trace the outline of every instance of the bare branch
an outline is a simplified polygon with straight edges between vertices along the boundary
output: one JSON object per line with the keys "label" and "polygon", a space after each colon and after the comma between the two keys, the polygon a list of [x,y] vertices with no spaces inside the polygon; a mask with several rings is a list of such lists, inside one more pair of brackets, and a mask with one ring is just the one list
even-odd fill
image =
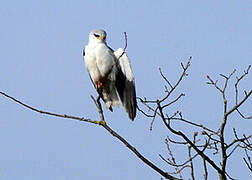
{"label": "bare branch", "polygon": [[206,164],[206,160],[204,158],[203,160],[204,174],[204,180],[207,180],[208,176],[207,165]]}
{"label": "bare branch", "polygon": [[95,124],[97,124],[100,122],[98,121],[94,121],[86,118],[67,115],[65,114],[61,114],[53,113],[45,111],[40,110],[33,107],[24,103],[13,97],[8,95],[8,94],[5,93],[0,91],[0,95],[1,94],[6,97],[25,107],[33,111],[43,114],[54,116],[58,117],[71,119],[87,122]]}
{"label": "bare branch", "polygon": [[125,44],[125,46],[123,50],[126,51],[127,47],[127,34],[128,33],[124,32]]}
{"label": "bare branch", "polygon": [[[227,122],[229,115],[235,111],[239,113],[242,118],[247,119],[252,118],[244,116],[238,109],[252,94],[252,90],[244,91],[245,97],[238,102],[238,98],[236,96],[236,104],[229,109],[228,108],[228,101],[226,98],[226,94],[227,88],[231,79],[234,75],[236,71],[235,68],[230,74],[226,75],[220,74],[220,76],[225,79],[222,87],[217,84],[218,80],[214,81],[210,76],[207,76],[208,82],[206,83],[213,86],[221,93],[223,101],[223,118],[219,130],[217,131],[212,130],[204,126],[185,119],[182,117],[182,113],[180,111],[176,111],[172,116],[164,115],[164,109],[177,102],[183,95],[183,92],[173,100],[169,102],[165,102],[171,94],[178,86],[182,80],[184,76],[188,76],[186,72],[190,64],[190,59],[186,66],[181,63],[183,71],[174,85],[172,85],[168,79],[164,75],[160,68],[159,70],[162,77],[169,86],[170,90],[165,86],[167,94],[159,100],[154,100],[150,101],[145,99],[142,103],[153,111],[156,119],[156,115],[160,116],[168,130],[172,133],[181,137],[186,141],[184,142],[179,142],[169,139],[169,141],[175,144],[180,144],[184,145],[189,144],[190,149],[193,148],[196,152],[195,156],[200,155],[203,160],[204,166],[204,178],[207,179],[208,175],[206,163],[207,161],[219,174],[221,180],[226,180],[228,176],[228,178],[233,179],[226,171],[227,160],[235,151],[238,147],[252,150],[252,145],[249,141],[252,135],[234,139],[230,144],[227,144],[224,138],[224,132]],[[211,150],[215,150],[214,155],[218,153],[220,149],[222,160],[220,169],[203,151],[200,151],[199,147],[205,147],[202,145],[198,145],[196,141],[192,142],[185,134],[172,128],[171,125],[174,120],[180,121],[193,126],[203,129],[202,133],[207,139],[206,148]],[[186,160],[185,162],[186,164],[176,164],[171,160],[167,160],[168,164],[176,167],[182,165],[187,166],[187,164],[189,162],[192,164],[188,166],[191,168],[192,175],[192,179],[194,174],[193,169],[192,159],[190,157],[188,162]],[[242,76],[238,78],[236,88],[238,93],[238,83],[248,72],[251,66],[249,66]],[[230,147],[230,150],[227,155],[227,151]],[[151,108],[149,104],[153,105]],[[156,111],[158,107],[159,112]],[[157,108],[153,106],[157,105]]]}
{"label": "bare branch", "polygon": [[[251,159],[250,156],[248,155],[247,149],[244,149],[245,150],[246,158],[243,158],[244,161],[250,171],[252,173],[252,162],[251,162]],[[248,158],[246,159],[246,158]]]}
{"label": "bare branch", "polygon": [[252,119],[252,116],[244,116],[240,111],[239,109],[238,111],[238,107],[236,110],[240,116],[244,119]]}
{"label": "bare branch", "polygon": [[228,159],[239,146],[239,144],[237,144],[231,151],[227,156]]}
{"label": "bare branch", "polygon": [[234,111],[238,109],[249,97],[252,93],[252,88],[245,96],[242,100],[231,109],[227,112],[226,112],[225,116],[228,116],[230,114]]}
{"label": "bare branch", "polygon": [[[167,147],[168,152],[172,159],[173,164],[177,165],[176,164],[175,157],[174,157],[169,145],[168,141],[166,138],[165,143]],[[175,169],[179,175],[182,180],[182,175],[180,170],[179,172],[179,170],[176,166]]]}
{"label": "bare branch", "polygon": [[146,113],[141,109],[140,110],[139,106],[137,106],[137,110],[139,111],[147,117],[153,118],[154,116],[155,115],[151,115]]}
{"label": "bare branch", "polygon": [[226,149],[230,148],[230,147],[236,143],[237,143],[241,142],[247,144],[243,141],[249,140],[248,139],[252,138],[252,135],[247,136],[243,135],[245,136],[243,138],[239,138],[236,132],[235,128],[233,128],[233,131],[235,138],[231,143],[226,146]]}
{"label": "bare branch", "polygon": [[[236,77],[237,80],[236,81],[235,86],[234,84],[235,88],[235,101],[237,106],[238,102],[238,86],[241,80],[246,76],[247,76],[251,67],[251,66],[250,64],[246,70],[244,70],[244,72],[240,77]],[[244,119],[252,119],[252,116],[247,116],[247,117],[242,114],[239,110],[238,107],[236,110],[240,116]],[[247,92],[245,90],[245,96],[247,96]]]}
{"label": "bare branch", "polygon": [[[237,89],[238,85],[243,78],[248,75],[249,71],[251,67],[251,66],[250,64],[246,70],[244,70],[244,72],[240,77],[236,77],[237,80],[235,84],[235,88]],[[236,103],[237,101],[237,95],[236,97]],[[237,92],[237,94],[238,94],[238,93]]]}
{"label": "bare branch", "polygon": [[237,81],[235,85],[236,94],[236,105],[232,108],[229,110],[227,110],[227,103],[226,94],[225,94],[228,83],[230,79],[234,74],[236,71],[237,70],[233,70],[228,76],[221,74],[219,75],[225,79],[225,81],[224,85],[222,89],[217,85],[217,80],[215,83],[208,75],[207,78],[209,80],[208,84],[212,85],[220,92],[221,92],[223,99],[223,107],[224,111],[222,123],[221,123],[219,136],[220,140],[222,156],[222,164],[221,162],[222,167],[222,171],[226,174],[226,166],[228,157],[235,151],[238,146],[239,148],[239,144],[231,151],[229,155],[227,155],[227,148],[231,146],[235,143],[241,141],[237,140],[233,141],[228,147],[226,144],[224,138],[224,130],[226,126],[228,116],[233,112],[236,110],[239,111],[238,109],[248,98],[252,93],[252,89],[248,92],[249,93],[245,92],[245,96],[238,104],[238,89],[237,87],[240,80],[247,74],[250,67],[249,67],[247,71],[239,78],[237,78]]}
{"label": "bare branch", "polygon": [[[172,90],[173,87],[169,81],[163,74],[161,68],[159,68],[159,71],[162,77],[170,87]],[[169,93],[168,90],[167,92]]]}
{"label": "bare branch", "polygon": [[108,126],[105,121],[101,105],[99,99],[100,101],[100,97],[98,97],[96,101],[92,95],[91,97],[96,105],[98,112],[100,116],[100,121],[95,121],[88,119],[77,117],[75,116],[63,115],[40,110],[32,107],[33,106],[28,105],[5,93],[0,91],[0,94],[27,108],[31,110],[42,114],[46,114],[52,116],[65,118],[77,120],[91,123],[96,124],[101,126],[109,132],[110,134],[118,139],[131,151],[140,159],[147,165],[164,177],[167,179],[174,180],[178,180],[178,178],[176,178],[163,171],[143,156],[137,150],[137,149],[127,142],[124,138],[119,135]]}
{"label": "bare branch", "polygon": [[183,77],[187,75],[186,72],[188,69],[190,65],[192,57],[189,57],[188,61],[187,62],[185,68],[184,65],[181,63],[183,70],[183,71],[179,78],[175,84],[164,98],[159,101],[160,102],[161,102],[165,101],[176,88],[180,83],[182,81]]}
{"label": "bare branch", "polygon": [[177,171],[173,172],[169,172],[169,174],[177,174],[183,171],[184,169],[189,168],[190,168],[190,165],[186,165],[182,167]]}
{"label": "bare branch", "polygon": [[180,164],[175,163],[170,160],[171,159],[166,159],[161,155],[159,153],[159,155],[161,158],[163,160],[168,164],[175,167],[183,167],[184,166],[194,159],[199,155],[197,153],[195,154],[192,156],[190,156],[192,157]]}
{"label": "bare branch", "polygon": [[192,180],[195,180],[194,173],[194,168],[191,154],[191,146],[188,146],[188,155],[190,160],[191,174]]}
{"label": "bare branch", "polygon": [[193,142],[188,139],[186,135],[184,135],[181,131],[177,131],[172,128],[171,127],[166,121],[166,117],[165,119],[162,109],[162,106],[161,108],[159,101],[157,104],[159,109],[160,115],[161,113],[161,118],[163,121],[165,125],[172,133],[177,135],[183,138],[186,142],[190,144],[195,151],[203,158],[215,169],[217,170],[219,174],[220,174],[225,178],[223,179],[227,179],[224,177],[226,177],[224,172],[207,156],[199,149],[193,144]]}
{"label": "bare branch", "polygon": [[178,97],[169,103],[166,104],[162,107],[164,108],[171,105],[176,102],[182,97],[186,95],[183,93],[181,93]]}
{"label": "bare branch", "polygon": [[125,46],[122,53],[119,57],[118,59],[120,59],[122,57],[126,50],[127,46],[127,34],[128,33],[124,32]]}
{"label": "bare branch", "polygon": [[189,143],[185,142],[181,142],[173,140],[168,136],[167,135],[167,140],[172,143],[175,144],[180,144],[185,145]]}
{"label": "bare branch", "polygon": [[208,83],[207,81],[207,84],[212,85],[219,91],[222,93],[223,91],[217,84],[218,81],[216,80],[215,82],[211,79],[209,75],[206,76],[209,81]]}
{"label": "bare branch", "polygon": [[236,70],[235,68],[229,75],[230,76],[226,76],[222,74],[219,74],[226,79],[225,80],[224,86],[222,91],[225,92],[226,88],[228,84],[228,82],[232,75],[235,75],[233,74],[237,71]]}
{"label": "bare branch", "polygon": [[158,109],[156,108],[153,115],[153,118],[150,125],[150,132],[152,129],[152,127],[156,116],[157,112]]}
{"label": "bare branch", "polygon": [[201,128],[210,132],[214,134],[217,134],[217,131],[216,133],[213,129],[212,131],[211,129],[204,126],[200,124],[195,123],[180,117],[178,118],[174,117],[170,117],[167,119],[174,120],[178,120],[184,122],[193,126],[195,126]]}
{"label": "bare branch", "polygon": [[[220,143],[220,140],[218,140],[212,137],[213,134],[208,134],[205,130],[204,132],[203,130],[202,135],[206,135],[209,139],[210,140],[211,140],[217,143]],[[215,135],[216,135],[216,134],[215,133]]]}

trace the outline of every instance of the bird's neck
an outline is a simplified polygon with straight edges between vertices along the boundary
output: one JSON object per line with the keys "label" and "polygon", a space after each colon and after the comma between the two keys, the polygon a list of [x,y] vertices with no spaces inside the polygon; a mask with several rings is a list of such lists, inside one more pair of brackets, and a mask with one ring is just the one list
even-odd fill
{"label": "bird's neck", "polygon": [[89,41],[89,45],[90,47],[94,47],[98,45],[105,45],[103,44],[107,45],[105,41]]}

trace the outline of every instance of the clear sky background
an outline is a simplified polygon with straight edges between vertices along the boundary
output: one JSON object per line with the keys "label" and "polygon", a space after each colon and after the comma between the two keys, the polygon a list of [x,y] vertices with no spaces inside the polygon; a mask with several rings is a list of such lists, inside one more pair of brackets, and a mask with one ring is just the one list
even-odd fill
{"label": "clear sky background", "polygon": [[[173,83],[181,71],[180,62],[186,62],[189,56],[193,57],[189,73],[189,77],[185,80],[177,93],[183,92],[187,95],[171,111],[181,110],[187,119],[217,128],[222,118],[222,103],[220,94],[213,88],[206,85],[206,74],[211,75],[214,79],[219,78],[218,73],[229,74],[235,67],[241,73],[252,61],[252,0],[201,1],[173,0],[145,1],[94,0],[90,1],[80,0],[42,0],[38,1],[24,0],[1,1],[0,12],[0,90],[5,92],[33,106],[44,110],[95,119],[99,118],[90,95],[96,95],[85,68],[82,57],[82,50],[88,42],[88,34],[92,29],[102,28],[106,30],[108,35],[107,42],[114,49],[124,46],[124,30],[128,35],[128,45],[127,52],[130,57],[136,80],[137,96],[157,99],[164,94],[164,82],[157,71],[160,66],[164,73]],[[102,128],[86,123],[42,115],[28,110],[5,98],[0,96],[0,179],[9,180],[40,180],[119,179],[123,180],[134,179],[161,179],[160,175],[145,165],[119,141],[114,138]],[[170,172],[174,170],[159,158],[158,154],[168,157],[164,140],[169,133],[158,118],[155,122],[152,131],[149,130],[151,120],[138,113],[134,123],[129,120],[123,108],[119,108],[113,114],[105,110],[105,117],[109,125],[116,131],[125,138],[145,156],[164,170]],[[235,155],[228,167],[232,176],[239,179],[249,179],[251,176],[241,160],[243,154]],[[229,121],[241,133],[251,133],[251,121],[243,121],[235,115]],[[185,154],[182,148],[172,148],[179,161]],[[242,110],[251,115],[252,106],[251,99],[243,106]],[[242,88],[252,89],[252,75],[242,84]],[[176,127],[192,137],[192,130],[184,127]],[[211,179],[217,178],[215,171],[210,171]],[[231,89],[229,98],[234,99],[231,94],[235,92]],[[203,179],[201,174],[197,174],[197,179]],[[196,168],[201,169],[201,165]]]}

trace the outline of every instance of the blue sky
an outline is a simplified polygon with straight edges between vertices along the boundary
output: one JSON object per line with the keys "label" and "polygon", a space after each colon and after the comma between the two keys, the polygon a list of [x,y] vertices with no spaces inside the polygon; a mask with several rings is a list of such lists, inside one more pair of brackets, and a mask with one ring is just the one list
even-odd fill
{"label": "blue sky", "polygon": [[[178,91],[186,94],[182,101],[170,110],[182,110],[187,119],[217,128],[220,123],[222,114],[221,97],[216,90],[206,85],[206,74],[210,75],[216,79],[219,73],[229,74],[235,67],[240,73],[252,62],[252,4],[250,0],[237,1],[233,0],[217,1],[188,1],[184,0],[178,1],[171,0],[153,1],[96,1],[71,1],[63,0],[47,1],[22,1],[12,0],[1,2],[0,11],[0,20],[1,24],[0,33],[1,38],[0,45],[0,90],[5,92],[35,107],[49,111],[87,117],[98,120],[98,113],[89,95],[97,95],[85,70],[82,55],[82,50],[88,41],[88,34],[92,29],[101,28],[106,30],[108,35],[107,42],[114,49],[124,46],[123,31],[128,33],[128,45],[127,52],[130,57],[136,80],[137,96],[155,99],[162,96],[164,83],[158,72],[160,66],[165,74],[173,83],[181,72],[180,65],[181,61],[185,62],[189,56],[193,57],[188,77]],[[91,179],[160,179],[160,175],[153,171],[139,160],[117,140],[101,128],[94,125],[37,114],[0,96],[0,179],[24,179],[28,180],[39,179],[51,180],[56,179],[68,180]],[[151,120],[138,113],[134,123],[129,120],[122,107],[113,113],[105,111],[106,120],[111,127],[128,140],[145,156],[164,170],[173,171],[159,158],[158,153],[167,156],[164,140],[169,133],[163,126],[160,120],[156,120],[152,131],[148,131]],[[230,120],[230,124],[238,128],[241,133],[250,132],[251,122],[240,120],[235,114]],[[231,174],[237,177],[242,174],[244,180],[252,177],[242,165],[238,167],[230,166]],[[242,107],[244,112],[251,113],[252,105],[251,99]],[[251,89],[252,81],[251,75],[245,83],[241,84],[243,88]],[[185,156],[181,148],[174,149],[178,157]],[[242,164],[239,160],[242,156],[236,155],[231,161]],[[192,134],[188,128],[178,127],[187,134]],[[216,172],[209,171],[212,177],[216,179]],[[231,86],[230,93],[231,103],[233,90]],[[202,179],[201,174],[197,179]]]}

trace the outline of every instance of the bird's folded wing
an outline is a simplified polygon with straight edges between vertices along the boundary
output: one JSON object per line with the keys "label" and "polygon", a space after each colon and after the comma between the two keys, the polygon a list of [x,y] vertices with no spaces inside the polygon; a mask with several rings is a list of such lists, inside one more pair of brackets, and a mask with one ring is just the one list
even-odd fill
{"label": "bird's folded wing", "polygon": [[129,59],[127,55],[122,48],[119,48],[118,50],[114,52],[114,54],[117,60],[117,64],[116,83],[116,87],[121,100],[125,108],[128,113],[130,119],[134,119],[136,115],[136,109],[137,103],[136,105],[136,100],[135,83],[134,76],[130,63]]}

